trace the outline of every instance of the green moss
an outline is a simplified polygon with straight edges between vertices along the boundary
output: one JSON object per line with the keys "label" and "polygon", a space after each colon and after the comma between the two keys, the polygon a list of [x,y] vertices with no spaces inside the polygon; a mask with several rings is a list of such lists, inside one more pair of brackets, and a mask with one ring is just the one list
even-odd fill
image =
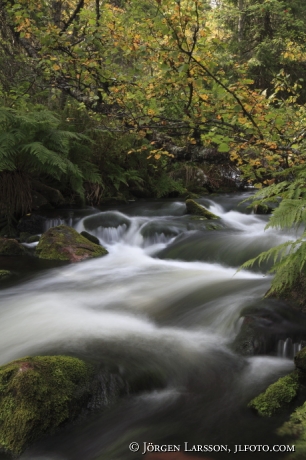
{"label": "green moss", "polygon": [[52,228],[43,234],[36,248],[36,252],[40,259],[63,260],[77,262],[85,259],[103,256],[108,253],[105,248],[89,241],[72,228],[62,225]]}
{"label": "green moss", "polygon": [[295,450],[294,454],[291,454],[289,458],[296,459],[306,459],[306,403],[305,403],[296,409],[291,415],[289,421],[285,422],[276,432],[281,436],[286,436],[287,438],[291,438],[295,446]]}
{"label": "green moss", "polygon": [[17,256],[24,255],[26,251],[24,247],[17,242],[16,240],[12,239],[0,238],[0,255],[9,256]]}
{"label": "green moss", "polygon": [[75,418],[80,412],[90,395],[89,389],[92,376],[92,369],[84,362],[75,358],[63,356],[40,356],[20,359],[0,367],[0,447],[14,455],[18,455],[31,443],[47,432],[52,431],[66,421]]}
{"label": "green moss", "polygon": [[193,200],[192,199],[188,199],[185,203],[186,203],[187,213],[190,214],[203,217],[207,219],[217,219],[220,218],[209,211],[204,207],[197,203]]}
{"label": "green moss", "polygon": [[5,279],[11,276],[12,274],[12,272],[8,270],[0,270],[0,282],[4,279]]}
{"label": "green moss", "polygon": [[266,391],[255,398],[249,403],[248,407],[256,410],[260,416],[266,416],[270,417],[275,413],[293,400],[297,393],[299,386],[299,381],[298,372],[294,371],[294,372],[286,376],[281,378],[276,382],[269,386]]}

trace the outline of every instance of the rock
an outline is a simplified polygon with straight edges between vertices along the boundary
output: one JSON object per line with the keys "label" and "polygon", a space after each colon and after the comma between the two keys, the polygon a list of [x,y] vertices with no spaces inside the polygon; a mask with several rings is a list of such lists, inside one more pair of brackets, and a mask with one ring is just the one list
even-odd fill
{"label": "rock", "polygon": [[99,257],[108,254],[107,250],[103,247],[89,241],[72,228],[64,225],[60,225],[50,229],[42,235],[40,240],[36,248],[36,253],[40,259],[60,260],[64,260],[72,262],[78,262],[88,258]]}
{"label": "rock", "polygon": [[288,421],[283,424],[277,431],[277,434],[281,436],[286,436],[287,442],[290,437],[292,443],[295,447],[295,453],[291,456],[289,458],[304,460],[306,457],[306,403],[296,409],[291,415]]}
{"label": "rock", "polygon": [[262,393],[251,401],[248,406],[256,411],[259,415],[269,417],[273,415],[277,412],[286,407],[297,395],[299,387],[299,376],[297,371],[295,371],[290,374],[286,376],[281,378],[277,381],[268,387],[266,391]]}
{"label": "rock", "polygon": [[254,205],[253,209],[255,214],[263,215],[267,214],[271,214],[273,210],[273,208],[265,204],[256,204],[258,205]]}
{"label": "rock", "polygon": [[28,244],[40,241],[40,238],[42,238],[38,235],[33,235],[29,237],[28,237],[26,241],[27,245]]}
{"label": "rock", "polygon": [[295,364],[297,369],[305,373],[306,373],[306,348],[304,348],[299,352],[298,352],[294,359]]}
{"label": "rock", "polygon": [[21,245],[14,239],[12,239],[0,238],[0,255],[7,256],[18,256],[23,255],[26,253],[25,248]]}
{"label": "rock", "polygon": [[7,270],[0,270],[0,283],[3,280],[8,278],[12,276],[13,275],[11,271]]}
{"label": "rock", "polygon": [[77,417],[90,399],[90,384],[94,370],[84,362],[76,358],[61,356],[40,356],[20,359],[0,367],[0,447],[13,455],[18,455],[31,443],[46,433],[51,432],[64,423]]}
{"label": "rock", "polygon": [[33,214],[29,216],[22,217],[18,223],[17,228],[21,234],[21,232],[26,232],[30,234],[31,235],[35,235],[43,233],[45,229],[45,224],[46,218],[42,216],[35,214]]}
{"label": "rock", "polygon": [[301,313],[290,308],[287,303],[281,303],[273,299],[264,299],[255,305],[244,308],[241,313],[241,319],[243,318],[239,333],[238,333],[231,346],[234,351],[245,356],[267,354],[276,352],[279,341],[284,340],[291,339],[292,343],[299,343],[306,338],[306,316]]}
{"label": "rock", "polygon": [[100,245],[100,242],[98,238],[91,234],[85,231],[82,231],[80,234],[85,238],[95,244]]}
{"label": "rock", "polygon": [[188,199],[185,203],[186,203],[187,213],[190,214],[203,217],[207,219],[218,219],[220,218],[209,211],[204,207],[197,203],[193,200],[192,199]]}
{"label": "rock", "polygon": [[31,233],[27,232],[21,232],[19,236],[19,239],[21,243],[23,243],[27,241],[27,240],[31,235]]}

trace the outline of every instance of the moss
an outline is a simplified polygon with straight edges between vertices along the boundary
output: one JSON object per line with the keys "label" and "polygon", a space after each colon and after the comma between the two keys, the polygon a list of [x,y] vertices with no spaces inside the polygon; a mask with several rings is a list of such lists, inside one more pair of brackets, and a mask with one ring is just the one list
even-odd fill
{"label": "moss", "polygon": [[4,279],[5,279],[11,276],[12,274],[12,272],[8,270],[0,270],[0,282]]}
{"label": "moss", "polygon": [[14,455],[18,455],[31,443],[47,432],[51,432],[66,421],[73,419],[79,414],[90,395],[89,389],[92,376],[92,369],[84,362],[75,358],[63,356],[39,356],[34,358],[28,357],[14,361],[0,368],[0,447]]}
{"label": "moss", "polygon": [[9,256],[18,256],[23,255],[26,253],[25,248],[16,241],[16,240],[12,239],[0,238],[0,255]]}
{"label": "moss", "polygon": [[285,422],[276,432],[281,436],[285,436],[293,441],[295,448],[295,452],[288,457],[294,459],[299,459],[304,460],[306,457],[306,401],[302,406],[298,407],[291,415],[289,421]]}
{"label": "moss", "polygon": [[217,219],[220,218],[209,211],[204,207],[197,203],[193,200],[192,199],[188,199],[185,203],[186,203],[187,213],[190,214],[203,217],[207,219]]}
{"label": "moss", "polygon": [[108,253],[105,248],[89,241],[72,228],[64,225],[51,228],[43,234],[36,248],[36,252],[39,258],[54,260],[64,260],[73,262],[77,262],[85,259],[103,256]]}
{"label": "moss", "polygon": [[298,373],[299,372],[295,371],[290,374],[286,376],[281,378],[276,382],[269,386],[266,391],[255,398],[249,403],[248,407],[256,410],[259,415],[269,417],[281,409],[293,400],[297,394],[299,386],[299,378]]}
{"label": "moss", "polygon": [[26,243],[30,244],[31,243],[38,242],[40,240],[40,236],[38,235],[33,235],[29,237],[28,237],[26,241]]}

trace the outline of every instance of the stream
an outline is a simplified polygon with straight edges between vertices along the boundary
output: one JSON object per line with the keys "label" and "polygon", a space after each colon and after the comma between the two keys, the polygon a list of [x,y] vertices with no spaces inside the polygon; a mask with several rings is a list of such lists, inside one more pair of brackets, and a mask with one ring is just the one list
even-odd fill
{"label": "stream", "polygon": [[[287,352],[288,341],[284,335],[273,351],[257,356],[241,356],[232,351],[231,345],[241,326],[240,312],[245,308],[260,303],[271,282],[271,276],[262,272],[266,267],[236,271],[242,263],[263,251],[290,238],[290,234],[264,229],[269,217],[252,214],[246,204],[238,205],[249,193],[236,194],[197,199],[221,219],[208,222],[185,214],[185,202],[175,199],[132,203],[114,208],[75,211],[47,219],[46,228],[63,223],[73,225],[79,232],[85,230],[97,236],[109,252],[107,256],[74,264],[50,264],[28,257],[14,268],[23,273],[18,283],[8,285],[0,291],[1,310],[0,365],[27,355],[66,354],[79,357],[95,364],[103,363],[124,379],[136,378],[144,372],[161,378],[163,384],[130,394],[53,435],[49,435],[32,446],[21,456],[21,460],[135,460],[148,457],[142,454],[144,443],[160,445],[189,445],[227,445],[232,451],[225,458],[282,458],[281,454],[258,452],[234,452],[234,445],[255,444],[264,445],[287,444],[274,433],[281,422],[281,416],[270,419],[260,418],[247,408],[247,403],[275,380],[294,369],[293,361]],[[207,453],[189,453],[189,458],[223,459],[225,454],[216,451]],[[14,269],[13,261],[0,257],[1,268]],[[140,445],[139,452],[131,452],[128,445],[134,441]],[[297,350],[300,345],[291,343],[291,349]],[[278,312],[278,304],[274,302],[273,307]],[[285,324],[291,325],[287,317]]]}

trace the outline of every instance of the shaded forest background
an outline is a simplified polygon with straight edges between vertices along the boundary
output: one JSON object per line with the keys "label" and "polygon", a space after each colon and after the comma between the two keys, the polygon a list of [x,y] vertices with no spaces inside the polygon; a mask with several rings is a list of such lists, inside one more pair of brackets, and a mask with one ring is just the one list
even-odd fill
{"label": "shaded forest background", "polygon": [[[306,4],[301,0],[228,0],[211,2],[204,0],[149,0],[133,1],[116,0],[109,2],[86,0],[0,0],[0,235],[14,236],[14,227],[21,216],[38,209],[85,203],[97,205],[110,199],[126,200],[137,198],[184,196],[189,194],[234,189],[237,185],[252,184],[259,188],[255,203],[283,202],[269,224],[280,228],[305,225],[305,154],[306,88],[304,77],[306,62]],[[296,255],[303,246],[303,239],[284,249]],[[296,265],[301,271],[304,266],[304,251]]]}

